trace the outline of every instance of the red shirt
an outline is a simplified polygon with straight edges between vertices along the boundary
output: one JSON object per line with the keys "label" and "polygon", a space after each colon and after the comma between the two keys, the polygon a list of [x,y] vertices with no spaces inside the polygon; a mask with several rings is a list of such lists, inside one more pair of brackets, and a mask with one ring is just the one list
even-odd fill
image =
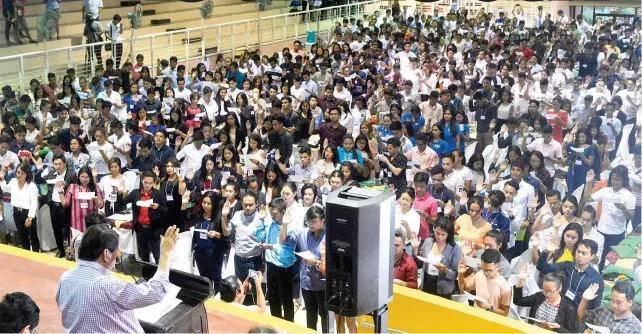
{"label": "red shirt", "polygon": [[395,263],[394,272],[394,278],[406,282],[408,288],[416,289],[418,285],[418,271],[417,266],[415,262],[404,250],[402,257],[399,262]]}
{"label": "red shirt", "polygon": [[[149,208],[147,207],[140,207],[140,213],[138,218],[138,222],[139,224],[148,225],[150,224],[149,212]],[[141,201],[145,201],[151,199],[151,192],[148,194],[141,190]]]}
{"label": "red shirt", "polygon": [[[548,119],[549,124],[553,127],[553,139],[560,143],[564,142],[563,141],[563,128],[561,124],[555,119]],[[550,109],[545,115],[558,116],[566,125],[568,122],[568,114],[561,110],[558,112],[554,112]]]}
{"label": "red shirt", "polygon": [[[435,218],[438,214],[438,206],[437,202],[428,191],[425,196],[423,197],[416,196],[414,201],[413,208],[418,211],[419,210],[426,212],[429,216]],[[418,236],[420,240],[426,240],[429,236],[429,232],[428,223],[424,217],[420,215],[420,226]]]}

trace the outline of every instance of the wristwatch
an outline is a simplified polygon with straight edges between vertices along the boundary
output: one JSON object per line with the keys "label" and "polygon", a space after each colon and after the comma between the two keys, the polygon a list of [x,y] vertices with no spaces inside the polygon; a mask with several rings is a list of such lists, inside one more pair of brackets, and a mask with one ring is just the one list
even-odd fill
{"label": "wristwatch", "polygon": [[491,305],[489,309],[487,309],[487,311],[492,312],[493,312],[494,309],[492,305]]}

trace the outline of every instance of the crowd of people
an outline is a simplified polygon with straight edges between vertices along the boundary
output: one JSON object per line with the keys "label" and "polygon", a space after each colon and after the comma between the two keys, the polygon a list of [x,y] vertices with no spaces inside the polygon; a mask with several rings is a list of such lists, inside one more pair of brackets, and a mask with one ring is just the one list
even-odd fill
{"label": "crowd of people", "polygon": [[[40,251],[36,212],[48,203],[59,257],[82,258],[81,242],[69,240],[70,230],[86,231],[86,218],[99,211],[108,216],[124,211],[131,204],[139,257],[144,261],[163,262],[160,238],[175,224],[181,232],[194,227],[193,250],[198,273],[210,279],[223,300],[259,311],[269,307],[271,315],[292,321],[299,307],[304,304],[308,328],[328,330],[325,290],[325,201],[328,194],[345,186],[376,188],[396,193],[394,283],[448,299],[475,292],[474,306],[507,317],[511,305],[530,307],[529,322],[550,330],[576,332],[588,325],[608,327],[612,333],[640,332],[639,314],[630,312],[642,274],[640,245],[633,276],[606,283],[613,291],[606,297],[602,270],[613,262],[608,253],[631,233],[640,233],[642,159],[641,136],[640,19],[628,25],[600,21],[591,27],[581,15],[572,20],[561,10],[556,17],[541,10],[527,23],[520,7],[509,13],[471,15],[464,9],[442,15],[408,14],[395,4],[384,13],[338,21],[330,41],[321,41],[306,51],[299,40],[273,55],[247,50],[237,59],[220,55],[187,69],[175,56],[149,64],[141,54],[120,64],[109,58],[102,76],[78,78],[70,68],[59,83],[57,74],[50,72],[45,83],[34,79],[23,93],[3,87],[0,186],[10,198],[18,243],[25,249]],[[356,318],[336,318],[338,331],[356,332]],[[234,276],[221,277],[227,263],[234,268]],[[296,253],[308,251],[315,257],[302,259]],[[110,264],[112,250],[101,261]],[[267,284],[260,273],[267,271]]]}

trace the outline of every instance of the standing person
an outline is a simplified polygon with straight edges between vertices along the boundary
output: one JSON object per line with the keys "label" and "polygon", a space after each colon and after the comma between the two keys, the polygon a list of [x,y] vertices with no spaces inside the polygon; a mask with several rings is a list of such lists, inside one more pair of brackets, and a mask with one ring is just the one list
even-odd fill
{"label": "standing person", "polygon": [[[583,203],[600,201],[605,198],[614,199],[616,202],[602,202],[602,212],[599,219],[597,229],[605,238],[603,254],[608,254],[612,246],[616,245],[625,238],[627,221],[633,218],[634,214],[636,200],[634,195],[630,191],[628,170],[625,166],[621,165],[614,168],[611,172],[608,179],[608,186],[597,191],[591,194],[594,185],[595,175],[594,170],[589,170],[586,176],[586,182],[583,194]],[[599,267],[600,271],[604,268],[604,263],[607,256],[602,256]]]}
{"label": "standing person", "polygon": [[154,188],[157,178],[156,173],[149,171],[143,171],[140,176],[142,185],[142,189],[135,189],[126,195],[127,190],[121,185],[118,189],[118,197],[117,201],[121,205],[132,203],[133,229],[136,232],[136,236],[139,255],[142,261],[150,262],[150,250],[153,255],[156,263],[160,262],[160,237],[162,234],[162,221],[167,212],[166,198],[159,190]]}
{"label": "standing person", "polygon": [[[60,197],[61,204],[65,207],[71,206],[71,228],[75,229],[81,232],[85,232],[85,217],[91,212],[96,212],[104,207],[103,194],[100,188],[96,186],[90,167],[84,166],[78,170],[78,183],[72,184],[65,190],[65,184],[60,182],[56,183],[56,190]],[[88,197],[91,195],[79,195],[83,193],[92,193],[94,197]]]}
{"label": "standing person", "polygon": [[270,202],[269,206],[270,212],[270,218],[266,209],[262,208],[259,213],[260,220],[255,233],[255,237],[265,251],[265,255],[267,270],[270,274],[270,278],[268,281],[268,299],[271,315],[280,318],[293,322],[294,320],[294,305],[292,296],[293,288],[293,279],[296,259],[294,252],[296,245],[295,230],[288,227],[288,224],[292,222],[292,216],[286,212],[286,203],[284,199],[280,198],[276,198]]}
{"label": "standing person", "polygon": [[[186,180],[182,176],[180,173],[180,162],[175,158],[169,158],[164,165],[165,171],[163,179],[159,182],[159,189],[165,196],[168,210],[168,214],[164,219],[164,229],[172,225],[176,225],[184,230],[186,230],[183,219],[181,210],[182,198],[183,194],[186,192],[187,186]],[[179,220],[178,224],[174,224],[178,218]]]}
{"label": "standing person", "polygon": [[111,158],[108,165],[110,173],[101,179],[99,186],[105,196],[106,206],[104,209],[106,216],[110,216],[126,209],[126,206],[117,203],[117,190],[121,183],[123,183],[125,189],[130,189],[132,185],[130,185],[126,177],[122,174],[120,158]]}
{"label": "standing person", "polygon": [[321,317],[322,333],[328,333],[328,316],[325,298],[325,287],[324,276],[321,272],[319,266],[321,263],[321,248],[325,241],[325,214],[322,206],[312,205],[306,213],[307,227],[298,231],[296,235],[296,251],[303,252],[309,251],[314,255],[315,259],[304,259],[304,264],[301,268],[300,276],[302,293],[306,308],[306,323],[308,328],[316,330],[318,317]]}
{"label": "standing person", "polygon": [[623,280],[617,280],[611,292],[611,309],[605,306],[600,306],[596,309],[587,311],[587,305],[595,300],[600,301],[602,296],[597,293],[600,287],[596,284],[591,285],[583,294],[578,310],[578,319],[585,324],[606,327],[612,333],[640,333],[642,326],[636,315],[631,312],[635,295],[635,289],[632,283],[628,280]]}
{"label": "standing person", "polygon": [[[102,37],[103,29],[101,23],[90,13],[85,14],[85,26],[82,35],[86,37],[86,44],[89,44],[102,42]],[[94,66],[102,68],[102,45],[96,45],[87,47],[88,58],[86,58],[89,64],[93,61],[94,54],[95,54],[97,63]]]}
{"label": "standing person", "polygon": [[58,250],[56,257],[62,258],[65,256],[64,241],[68,237],[69,226],[71,214],[70,208],[62,206],[59,192],[55,191],[53,182],[62,182],[64,191],[68,189],[71,184],[76,184],[78,181],[76,173],[72,166],[68,166],[65,156],[61,154],[55,154],[52,160],[54,168],[49,168],[42,170],[43,165],[38,165],[38,170],[35,176],[36,183],[46,183],[48,189],[47,200],[49,204],[50,215],[55,239]]}
{"label": "standing person", "polygon": [[217,224],[215,214],[217,210],[218,203],[214,192],[207,192],[203,197],[201,201],[201,208],[195,221],[194,228],[200,230],[194,232],[193,238],[194,250],[194,258],[201,276],[209,278],[212,283],[214,290],[214,294],[218,293],[221,280],[223,258],[228,245],[223,234],[220,230],[220,224]]}
{"label": "standing person", "polygon": [[90,227],[84,235],[78,255],[78,266],[62,275],[57,289],[56,300],[62,316],[62,324],[68,332],[144,332],[133,310],[158,303],[164,298],[169,289],[170,256],[177,242],[179,230],[174,227],[170,228],[165,235],[161,247],[161,255],[155,275],[146,283],[134,284],[113,276],[111,272],[122,252],[118,246],[119,236],[108,224],[99,224]]}
{"label": "standing person", "polygon": [[20,37],[20,30],[24,31],[30,43],[37,43],[37,41],[32,38],[30,31],[25,18],[25,12],[26,0],[14,0],[13,2],[14,14],[13,12],[12,22],[14,26],[14,38],[15,42],[19,44],[23,44]]}
{"label": "standing person", "polygon": [[[107,39],[111,41],[111,45],[108,46],[111,48],[112,55],[112,59],[114,60],[116,68],[119,68],[122,57],[123,50],[122,39],[123,28],[122,19],[119,14],[115,14],[112,21],[108,22],[107,26],[105,31]],[[104,45],[106,46],[106,52],[107,50],[108,45]]]}
{"label": "standing person", "polygon": [[507,281],[499,274],[499,270],[501,258],[501,253],[495,249],[486,249],[481,257],[481,266],[482,270],[473,275],[471,279],[464,278],[464,275],[467,271],[466,258],[462,257],[458,267],[458,279],[459,288],[462,293],[465,291],[476,291],[476,295],[484,299],[486,301],[476,300],[475,304],[476,307],[504,316],[508,315],[511,299],[511,288]]}
{"label": "standing person", "polygon": [[2,0],[2,13],[5,20],[5,28],[4,32],[6,41],[6,44],[10,46],[15,43],[10,41],[10,33],[13,21],[14,12],[13,1],[11,0]]}
{"label": "standing person", "polygon": [[387,171],[389,181],[389,185],[393,186],[398,199],[405,190],[406,190],[407,186],[406,174],[407,158],[402,154],[400,149],[401,143],[399,139],[393,137],[387,140],[387,148],[389,156],[380,153],[378,157],[381,167]]}
{"label": "standing person", "polygon": [[[55,12],[56,13],[55,26],[56,33],[58,41],[60,38],[59,30],[60,12],[60,5],[58,0],[46,0],[46,10],[51,10]],[[51,36],[46,36],[47,39],[51,39],[53,37]]]}
{"label": "standing person", "polygon": [[542,321],[537,323],[529,322],[549,330],[557,332],[572,333],[579,332],[576,307],[571,301],[563,297],[561,293],[562,285],[564,278],[564,274],[558,272],[554,273],[549,273],[543,276],[542,290],[529,296],[523,296],[523,287],[524,281],[528,276],[528,265],[527,263],[519,273],[517,283],[513,290],[513,301],[515,305],[530,308],[529,317],[535,319]]}
{"label": "standing person", "polygon": [[36,216],[38,208],[38,188],[35,182],[33,182],[33,175],[31,170],[31,166],[27,163],[22,163],[17,166],[15,173],[15,177],[7,183],[5,179],[5,170],[4,167],[0,175],[3,187],[8,187],[11,194],[11,204],[13,207],[13,219],[16,226],[21,243],[22,248],[26,250],[31,250],[34,252],[40,252],[40,243],[38,238]]}
{"label": "standing person", "polygon": [[[419,240],[413,236],[412,244],[415,261],[418,266],[422,266],[424,274],[422,280],[421,287],[422,291],[449,299],[455,291],[455,284],[457,276],[457,267],[461,259],[462,255],[460,246],[454,242],[454,224],[447,218],[440,217],[436,220],[432,237],[427,239],[419,250]],[[423,262],[416,256],[422,256],[428,259],[430,262]]]}
{"label": "standing person", "polygon": [[[262,251],[259,242],[255,236],[255,232],[260,219],[257,210],[258,196],[256,192],[250,191],[246,191],[242,198],[242,211],[236,211],[230,218],[230,211],[222,210],[221,215],[221,223],[224,236],[234,235],[232,238],[235,255],[234,260],[235,274],[240,280],[245,281],[249,274],[249,270],[259,271],[262,264]],[[252,305],[256,303],[252,298],[245,300],[244,305]],[[252,291],[257,288],[251,287]]]}

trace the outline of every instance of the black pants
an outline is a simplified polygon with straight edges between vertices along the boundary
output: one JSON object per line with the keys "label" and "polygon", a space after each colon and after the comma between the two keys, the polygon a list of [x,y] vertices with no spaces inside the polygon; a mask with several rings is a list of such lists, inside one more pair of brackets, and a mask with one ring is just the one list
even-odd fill
{"label": "black pants", "polygon": [[66,208],[59,203],[54,202],[50,202],[50,214],[54,236],[58,250],[59,251],[65,251],[64,246],[64,240],[69,238],[70,214],[70,207]]}
{"label": "black pants", "polygon": [[[235,275],[243,282],[246,280],[249,275],[249,270],[259,271],[261,267],[263,261],[261,255],[249,258],[243,258],[237,255],[234,256]],[[256,289],[253,278],[247,281],[250,283],[250,289],[243,303],[245,305],[256,305]]]}
{"label": "black pants", "polygon": [[114,60],[115,64],[115,68],[120,68],[120,64],[122,59],[123,48],[123,44],[121,43],[114,43],[116,44],[112,44],[112,53]]}
{"label": "black pants", "polygon": [[31,250],[34,252],[40,252],[40,245],[37,233],[37,225],[36,218],[33,218],[29,227],[25,227],[25,222],[28,217],[28,211],[30,210],[15,208],[14,206],[13,213],[13,217],[21,244],[21,247],[26,250]]}
{"label": "black pants", "polygon": [[11,14],[9,17],[5,16],[5,32],[4,30],[5,37],[7,42],[10,41],[10,31],[12,26],[11,21]]}
{"label": "black pants", "polygon": [[270,310],[272,316],[284,319],[293,322],[294,318],[294,305],[292,296],[293,288],[293,275],[292,271],[294,266],[283,268],[267,262],[268,277],[267,288],[267,298],[269,302]]}
{"label": "black pants", "polygon": [[422,291],[433,295],[439,296],[446,299],[451,299],[453,292],[448,293],[444,294],[441,294],[437,292],[437,287],[438,277],[425,274],[424,275],[424,276],[422,284]]}
{"label": "black pants", "polygon": [[160,257],[160,233],[154,233],[154,230],[151,228],[144,228],[140,225],[137,225],[136,230],[137,247],[141,260],[146,262],[150,262],[149,252],[151,251],[157,264],[158,264]]}
{"label": "black pants", "polygon": [[224,250],[213,248],[205,249],[207,248],[196,248],[194,252],[194,258],[201,276],[209,278],[212,283],[214,290],[215,295],[219,290],[221,279],[224,256],[225,255]]}
{"label": "black pants", "polygon": [[626,232],[624,232],[621,234],[616,234],[612,235],[610,234],[605,234],[600,232],[604,237],[605,241],[604,242],[604,247],[601,260],[599,264],[599,270],[601,273],[604,268],[606,257],[611,250],[611,246],[615,246],[618,244],[625,238]]}
{"label": "black pants", "polygon": [[325,300],[325,290],[317,291],[311,291],[302,289],[302,293],[306,309],[306,326],[313,330],[317,330],[317,325],[318,317],[321,316],[322,333],[328,333],[328,317],[326,305]]}
{"label": "black pants", "polygon": [[[96,67],[101,66],[102,68],[102,47],[101,45],[97,45],[92,47],[87,47],[87,55],[88,53],[87,63],[90,64],[95,54],[96,58]],[[89,41],[86,42],[89,44]]]}

